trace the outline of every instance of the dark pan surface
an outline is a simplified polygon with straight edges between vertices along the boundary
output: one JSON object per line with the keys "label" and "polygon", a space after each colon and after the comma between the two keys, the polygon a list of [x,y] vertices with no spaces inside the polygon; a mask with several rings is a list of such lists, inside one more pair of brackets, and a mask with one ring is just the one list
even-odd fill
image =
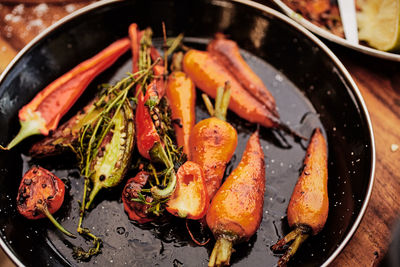
{"label": "dark pan surface", "polygon": [[[369,197],[373,179],[374,153],[371,126],[362,101],[348,75],[320,44],[277,16],[242,4],[225,1],[135,1],[110,3],[84,13],[54,29],[29,48],[9,70],[0,83],[0,143],[5,144],[15,135],[19,127],[17,115],[18,110],[46,85],[85,59],[99,51],[118,38],[127,35],[128,24],[137,22],[141,28],[152,27],[155,37],[161,37],[161,21],[165,21],[169,37],[185,32],[187,45],[202,49],[215,32],[222,31],[237,42],[242,49],[244,58],[262,79],[275,97],[283,121],[307,135],[316,127],[322,127],[329,143],[329,184],[330,212],[326,226],[320,234],[309,239],[292,262],[292,266],[316,266],[329,262],[348,240],[359,222]],[[78,202],[81,198],[83,181],[74,166],[73,158],[68,155],[46,160],[34,161],[24,155],[31,144],[40,137],[29,139],[12,152],[0,152],[0,234],[5,250],[13,255],[17,264],[32,266],[94,265],[105,266],[206,266],[214,241],[202,248],[194,244],[187,233],[184,221],[167,216],[160,222],[142,226],[131,223],[125,214],[120,199],[123,184],[98,196],[96,207],[85,218],[84,225],[104,239],[103,253],[95,257],[89,262],[77,262],[71,257],[70,243],[87,247],[91,244],[80,238],[75,240],[64,237],[46,220],[28,221],[17,213],[15,205],[16,194],[21,177],[31,164],[39,164],[50,169],[66,181],[69,189],[63,206],[55,215],[68,230],[75,231],[78,220]],[[263,222],[257,233],[248,243],[237,246],[231,260],[232,266],[274,266],[279,258],[270,251],[270,246],[289,230],[285,219],[286,209],[291,193],[302,166],[306,143],[294,142],[292,137],[261,127],[262,144],[266,158],[266,187]],[[71,112],[70,117],[96,90],[99,83],[115,82],[131,69],[130,53],[128,53],[111,68],[97,78]],[[239,144],[235,155],[227,170],[228,174],[240,160],[247,138],[257,128],[229,112],[228,119],[239,131]],[[198,120],[207,117],[204,107],[199,100],[197,110]]]}

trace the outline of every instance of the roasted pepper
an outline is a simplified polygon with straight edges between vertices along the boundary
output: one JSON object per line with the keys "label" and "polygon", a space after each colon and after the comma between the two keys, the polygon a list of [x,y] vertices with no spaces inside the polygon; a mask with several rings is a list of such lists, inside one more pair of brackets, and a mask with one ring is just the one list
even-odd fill
{"label": "roasted pepper", "polygon": [[76,237],[60,225],[52,215],[54,213],[60,208],[64,200],[65,190],[64,184],[58,177],[42,167],[34,166],[25,173],[20,184],[17,197],[17,208],[20,214],[29,219],[38,219],[46,217],[63,233],[71,237]]}
{"label": "roasted pepper", "polygon": [[190,161],[186,161],[179,169],[177,173],[177,187],[167,203],[167,211],[176,216],[183,218],[191,219],[195,220],[200,219],[204,216],[208,208],[209,202],[203,171],[199,165]]}
{"label": "roasted pepper", "polygon": [[139,223],[145,223],[149,222],[153,220],[153,218],[149,217],[149,210],[151,207],[151,205],[145,203],[151,203],[153,199],[149,196],[144,196],[140,193],[143,187],[147,182],[150,176],[146,171],[141,171],[134,177],[129,179],[123,190],[122,196],[122,200],[124,205],[124,209],[128,215],[129,219],[136,221]]}
{"label": "roasted pepper", "polygon": [[39,134],[47,135],[52,131],[56,129],[61,118],[71,107],[87,87],[92,80],[100,73],[110,66],[124,53],[130,48],[130,42],[128,38],[124,38],[115,42],[95,56],[81,63],[77,66],[57,79],[45,88],[29,103],[20,109],[19,114],[21,129],[17,135],[8,145],[5,149],[10,149],[27,137],[32,135]]}
{"label": "roasted pepper", "polygon": [[[300,176],[296,184],[288,206],[287,215],[289,226],[295,229],[278,241],[275,245],[270,248],[274,251],[281,251],[286,249],[286,253],[278,260],[278,266],[284,266],[296,252],[300,245],[311,235],[315,235],[319,233],[325,225],[328,215],[329,207],[328,190],[327,185],[328,179],[327,156],[327,145],[319,127],[314,132],[308,146],[304,162],[304,167]],[[293,241],[293,243],[288,247],[285,245]]]}
{"label": "roasted pepper", "polygon": [[211,254],[208,266],[220,266],[229,265],[230,257],[233,250],[232,246],[237,243],[248,241],[252,235],[256,232],[262,219],[265,185],[265,173],[264,154],[260,144],[258,130],[249,138],[241,160],[237,167],[229,176],[217,192],[212,201],[206,216],[207,224],[217,240],[213,250]]}
{"label": "roasted pepper", "polygon": [[83,126],[87,124],[91,124],[95,122],[100,112],[100,108],[93,104],[99,99],[96,98],[83,108],[83,110],[74,116],[55,130],[52,134],[48,136],[36,143],[30,148],[29,153],[34,158],[57,155],[67,150],[75,151],[75,147],[77,142],[79,138],[80,131]]}
{"label": "roasted pepper", "polygon": [[103,188],[108,188],[116,186],[123,179],[125,174],[128,169],[134,145],[134,118],[132,108],[127,100],[126,100],[121,109],[118,110],[114,116],[108,131],[102,135],[105,136],[97,150],[97,154],[90,163],[90,178],[93,184],[86,207],[88,209],[98,192]]}

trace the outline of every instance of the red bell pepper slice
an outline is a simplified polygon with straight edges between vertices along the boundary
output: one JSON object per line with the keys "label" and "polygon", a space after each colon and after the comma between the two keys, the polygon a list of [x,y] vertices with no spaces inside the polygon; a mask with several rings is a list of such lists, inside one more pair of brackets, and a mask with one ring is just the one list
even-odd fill
{"label": "red bell pepper slice", "polygon": [[8,145],[6,149],[10,149],[27,137],[32,135],[39,134],[48,135],[50,131],[56,129],[61,118],[67,112],[80,96],[94,78],[110,66],[123,54],[130,48],[130,40],[126,37],[115,42],[93,57],[81,63],[74,68],[57,79],[36,95],[32,101],[20,109],[19,114],[21,129],[17,135]]}
{"label": "red bell pepper slice", "polygon": [[203,172],[200,166],[196,163],[187,160],[179,169],[177,173],[177,183],[175,191],[167,203],[167,211],[176,216],[196,220],[201,219],[205,215],[208,208],[209,202],[205,180]]}

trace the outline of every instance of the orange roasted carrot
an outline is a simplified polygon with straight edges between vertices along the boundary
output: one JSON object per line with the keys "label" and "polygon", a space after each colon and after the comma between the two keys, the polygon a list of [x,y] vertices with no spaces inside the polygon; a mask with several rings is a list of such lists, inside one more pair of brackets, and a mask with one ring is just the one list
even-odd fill
{"label": "orange roasted carrot", "polygon": [[224,86],[225,82],[229,81],[231,85],[231,99],[228,107],[239,116],[251,122],[260,124],[266,127],[278,127],[280,124],[279,119],[240,85],[238,81],[233,77],[225,67],[216,61],[214,57],[208,52],[196,50],[190,50],[184,55],[183,68],[185,72],[194,82],[197,87],[215,99],[217,92],[217,88]]}
{"label": "orange roasted carrot", "polygon": [[264,154],[260,144],[258,130],[249,139],[241,160],[238,166],[229,176],[215,195],[206,216],[207,224],[217,240],[211,255],[208,266],[220,266],[229,265],[230,256],[233,251],[232,246],[237,243],[248,241],[252,235],[256,232],[262,220],[262,216],[265,187],[265,173]]}
{"label": "orange roasted carrot", "polygon": [[19,114],[21,129],[17,135],[8,145],[5,149],[10,149],[29,136],[39,134],[48,135],[50,131],[56,129],[60,120],[76,101],[94,78],[110,66],[123,54],[130,48],[130,42],[128,38],[124,38],[115,42],[93,57],[81,63],[71,70],[54,81],[36,95],[32,101],[20,109]]}
{"label": "orange roasted carrot", "polygon": [[228,107],[240,117],[250,122],[259,124],[268,128],[275,128],[280,129],[295,137],[306,140],[306,138],[289,127],[280,121],[278,116],[275,111],[270,110],[246,90],[227,69],[227,68],[208,52],[191,49],[186,53],[183,62],[183,69],[194,82],[197,87],[215,99],[217,88],[221,87],[228,80],[231,84],[231,100]]}
{"label": "orange roasted carrot", "polygon": [[219,88],[215,106],[215,112],[209,102],[208,106],[210,113],[213,117],[205,119],[197,123],[193,129],[190,138],[190,148],[191,160],[199,164],[202,168],[204,172],[209,200],[211,200],[220,186],[225,170],[226,166],[232,157],[237,145],[237,133],[234,127],[225,121],[226,110],[229,102],[229,90],[224,92],[224,88]]}
{"label": "orange roasted carrot", "polygon": [[328,216],[329,204],[327,184],[328,180],[327,161],[327,145],[325,139],[321,133],[320,129],[316,129],[309,144],[304,162],[304,168],[296,184],[288,206],[287,215],[289,226],[295,229],[270,248],[274,251],[278,251],[283,250],[288,243],[293,241],[285,253],[278,262],[278,266],[285,266],[286,264],[295,253],[300,245],[307,239],[310,234],[315,235],[319,233],[324,226]]}
{"label": "orange roasted carrot", "polygon": [[207,49],[219,62],[223,64],[226,68],[248,92],[269,110],[275,117],[279,118],[274,97],[272,95],[258,76],[254,72],[246,62],[241,55],[237,44],[232,40],[226,39],[223,34],[217,34],[215,39],[208,44]]}
{"label": "orange roasted carrot", "polygon": [[196,120],[195,115],[195,109],[196,93],[193,81],[183,72],[179,70],[175,70],[169,75],[166,91],[166,95],[169,101],[172,115],[172,119],[174,122],[174,127],[178,146],[183,146],[183,151],[187,156],[190,159],[189,139]]}

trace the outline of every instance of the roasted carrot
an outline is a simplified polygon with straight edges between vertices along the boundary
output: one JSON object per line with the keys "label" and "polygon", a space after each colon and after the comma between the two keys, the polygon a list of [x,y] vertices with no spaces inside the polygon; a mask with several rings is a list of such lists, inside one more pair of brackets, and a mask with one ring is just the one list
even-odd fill
{"label": "roasted carrot", "polygon": [[20,131],[5,149],[10,149],[29,136],[39,134],[48,135],[50,131],[56,129],[61,118],[72,106],[94,78],[110,66],[124,53],[130,48],[130,42],[128,38],[124,38],[117,41],[93,57],[81,63],[77,66],[57,79],[45,88],[29,103],[20,109],[19,116],[21,127]]}
{"label": "roasted carrot", "polygon": [[210,96],[215,98],[217,93],[217,88],[223,87],[226,81],[231,82],[231,99],[228,107],[239,116],[251,122],[260,124],[266,127],[278,127],[280,123],[278,118],[275,116],[263,105],[241,86],[237,80],[227,71],[225,67],[216,61],[209,52],[194,50],[190,50],[184,55],[183,66],[184,72],[194,81],[195,85]]}
{"label": "roasted carrot", "polygon": [[288,206],[287,215],[289,226],[295,229],[270,248],[274,251],[278,251],[283,250],[288,243],[293,242],[287,249],[286,253],[278,260],[278,266],[284,266],[296,252],[299,246],[307,239],[310,234],[315,235],[319,233],[324,226],[328,216],[329,206],[327,183],[328,179],[327,162],[327,144],[319,128],[317,128],[314,133],[309,144],[304,162],[304,168],[296,184]]}
{"label": "roasted carrot", "polygon": [[248,92],[270,111],[275,117],[279,119],[279,115],[276,106],[275,99],[258,76],[254,72],[242,57],[240,53],[238,45],[232,40],[226,39],[223,34],[217,34],[215,39],[208,44],[207,49],[217,60],[223,64],[226,68]]}
{"label": "roasted carrot", "polygon": [[[166,93],[172,113],[172,119],[174,123],[174,127],[178,146],[183,146],[183,151],[187,156],[190,159],[189,139],[193,128],[195,124],[195,109],[196,93],[193,81],[183,72],[179,70],[175,70],[169,75]],[[181,57],[177,53],[177,57]]]}
{"label": "roasted carrot", "polygon": [[230,257],[233,250],[232,246],[237,243],[248,241],[252,235],[256,232],[260,224],[262,217],[265,187],[265,173],[264,154],[260,144],[258,130],[249,139],[241,160],[237,167],[229,176],[217,192],[212,201],[206,216],[206,220],[217,241],[211,254],[208,266],[220,266],[229,265]]}
{"label": "roasted carrot", "polygon": [[221,184],[222,179],[227,165],[233,155],[237,145],[237,133],[234,127],[225,121],[226,111],[228,106],[230,95],[229,89],[224,92],[224,88],[219,88],[217,98],[216,96],[215,111],[213,109],[211,103],[207,104],[210,112],[213,117],[205,119],[197,123],[193,129],[190,138],[190,153],[193,161],[199,164],[202,168],[204,172],[208,195],[209,199],[211,200]]}

